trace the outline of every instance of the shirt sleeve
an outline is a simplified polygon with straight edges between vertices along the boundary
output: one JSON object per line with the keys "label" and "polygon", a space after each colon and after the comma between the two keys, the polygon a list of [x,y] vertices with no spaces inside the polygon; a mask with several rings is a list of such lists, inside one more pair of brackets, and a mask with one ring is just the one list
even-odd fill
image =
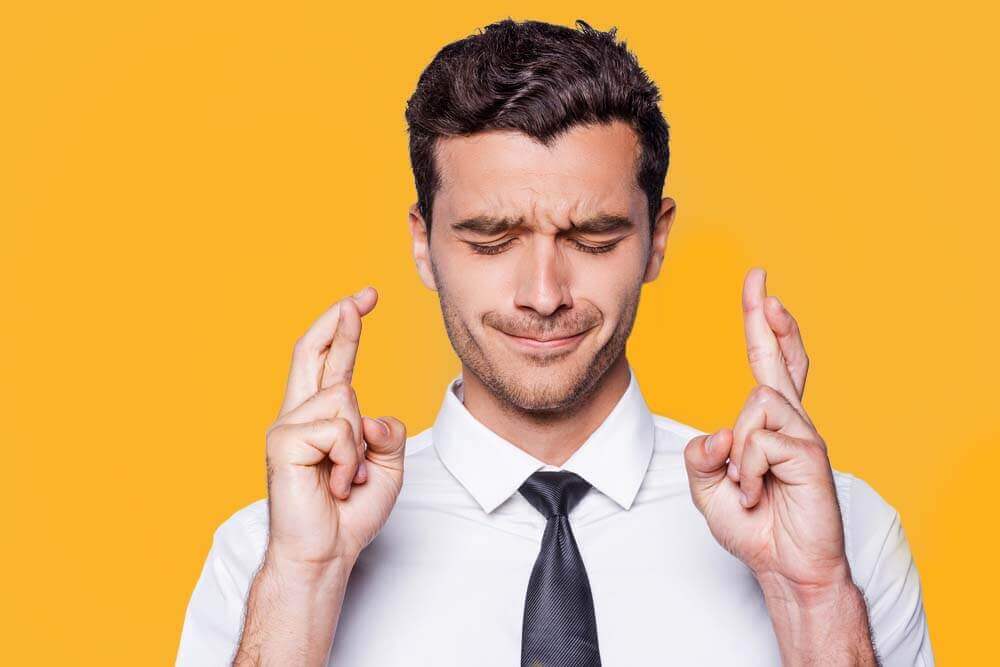
{"label": "shirt sleeve", "polygon": [[851,562],[853,579],[863,592],[867,603],[874,646],[882,665],[886,667],[932,667],[934,663],[926,617],[923,605],[920,578],[898,512],[889,504],[865,481],[852,475],[846,475],[850,479],[849,506],[845,528],[848,552],[854,555]]}
{"label": "shirt sleeve", "polygon": [[176,667],[191,667],[231,665],[242,630],[246,601],[249,588],[263,560],[267,539],[267,500],[263,499],[241,509],[231,516],[216,529],[209,552],[187,606],[176,661]]}

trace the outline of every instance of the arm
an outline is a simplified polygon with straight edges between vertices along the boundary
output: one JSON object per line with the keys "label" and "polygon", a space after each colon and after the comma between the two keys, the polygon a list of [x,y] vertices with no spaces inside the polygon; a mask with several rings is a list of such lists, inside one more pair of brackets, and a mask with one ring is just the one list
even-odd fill
{"label": "arm", "polygon": [[210,548],[187,605],[175,663],[177,667],[230,664],[238,641],[249,588],[262,563],[267,544],[267,499],[262,499],[240,509],[220,524],[214,532]]}
{"label": "arm", "polygon": [[[845,527],[853,586],[842,587],[840,594],[811,599],[820,605],[810,604],[810,598],[776,581],[760,581],[783,656],[788,654],[786,647],[800,647],[812,642],[817,648],[827,643],[826,655],[836,656],[837,647],[851,646],[863,623],[873,648],[875,663],[890,667],[932,667],[935,663],[922,596],[920,577],[898,512],[863,479],[839,472],[838,488],[845,511]],[[786,660],[806,659],[804,655],[791,655]],[[853,603],[864,604],[864,617],[861,612]]]}
{"label": "arm", "polygon": [[348,580],[355,561],[334,563],[326,567],[306,567],[280,559],[268,553],[249,591],[245,623],[241,639],[233,662],[233,666],[294,664],[301,665],[326,665],[339,617]]}
{"label": "arm", "polygon": [[935,664],[924,607],[920,576],[898,512],[864,480],[852,475],[843,474],[847,507],[845,526],[854,581],[864,593],[867,604],[873,641],[880,661],[888,667],[931,667]]}
{"label": "arm", "polygon": [[879,665],[872,642],[866,603],[862,592],[847,575],[841,585],[822,590],[804,590],[774,577],[766,578],[760,582],[781,651],[783,665],[859,665],[872,666]]}
{"label": "arm", "polygon": [[837,490],[825,440],[820,435],[801,402],[809,363],[796,321],[777,299],[767,296],[763,270],[753,269],[746,275],[742,299],[748,358],[757,385],[751,392],[733,428],[692,439],[685,450],[685,461],[693,500],[719,543],[751,568],[760,584],[785,664],[877,664],[865,597],[853,580]]}

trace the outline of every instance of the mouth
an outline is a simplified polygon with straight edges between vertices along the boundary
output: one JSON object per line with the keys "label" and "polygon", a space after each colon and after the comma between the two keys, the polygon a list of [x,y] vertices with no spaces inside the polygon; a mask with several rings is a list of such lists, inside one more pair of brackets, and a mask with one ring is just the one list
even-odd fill
{"label": "mouth", "polygon": [[562,350],[572,348],[579,344],[591,329],[587,329],[579,333],[573,335],[558,337],[547,337],[543,339],[514,335],[501,330],[498,330],[510,341],[523,349],[534,350],[552,350],[557,349]]}

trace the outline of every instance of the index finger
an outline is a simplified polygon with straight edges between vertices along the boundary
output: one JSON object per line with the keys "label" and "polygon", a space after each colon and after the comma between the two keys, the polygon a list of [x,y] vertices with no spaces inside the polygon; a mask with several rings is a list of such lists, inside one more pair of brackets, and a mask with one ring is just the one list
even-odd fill
{"label": "index finger", "polygon": [[752,373],[758,384],[770,386],[783,394],[788,401],[797,407],[801,405],[798,392],[792,380],[777,340],[764,312],[764,304],[766,296],[766,271],[761,267],[753,267],[745,278],[742,295],[742,302],[748,358]]}

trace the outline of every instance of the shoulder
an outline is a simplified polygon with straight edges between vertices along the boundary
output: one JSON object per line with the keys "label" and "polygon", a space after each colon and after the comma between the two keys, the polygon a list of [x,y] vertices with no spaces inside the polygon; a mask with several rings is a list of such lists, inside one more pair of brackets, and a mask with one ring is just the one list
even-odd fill
{"label": "shoulder", "polygon": [[[899,512],[865,480],[851,473],[835,469],[833,473],[844,526],[845,546],[855,582],[864,589],[869,588],[880,561],[893,564],[885,559],[888,553],[902,548],[908,552]],[[906,577],[906,569],[911,565],[910,560],[897,562],[903,568],[897,575]]]}
{"label": "shoulder", "polygon": [[213,538],[212,550],[216,556],[232,566],[236,566],[244,575],[258,566],[263,556],[267,544],[269,519],[268,500],[264,497],[242,507],[231,514],[216,528]]}
{"label": "shoulder", "polygon": [[413,435],[408,435],[405,446],[405,455],[406,463],[421,461],[428,458],[433,458],[433,442],[432,438],[433,430],[430,426]]}
{"label": "shoulder", "polygon": [[873,638],[883,664],[934,665],[919,573],[898,511],[866,481],[852,474],[836,470],[834,474],[844,523],[845,544],[853,580],[863,592],[869,612]]}
{"label": "shoulder", "polygon": [[652,413],[655,435],[655,451],[662,453],[682,453],[684,448],[692,438],[708,433],[696,427],[657,413]]}

